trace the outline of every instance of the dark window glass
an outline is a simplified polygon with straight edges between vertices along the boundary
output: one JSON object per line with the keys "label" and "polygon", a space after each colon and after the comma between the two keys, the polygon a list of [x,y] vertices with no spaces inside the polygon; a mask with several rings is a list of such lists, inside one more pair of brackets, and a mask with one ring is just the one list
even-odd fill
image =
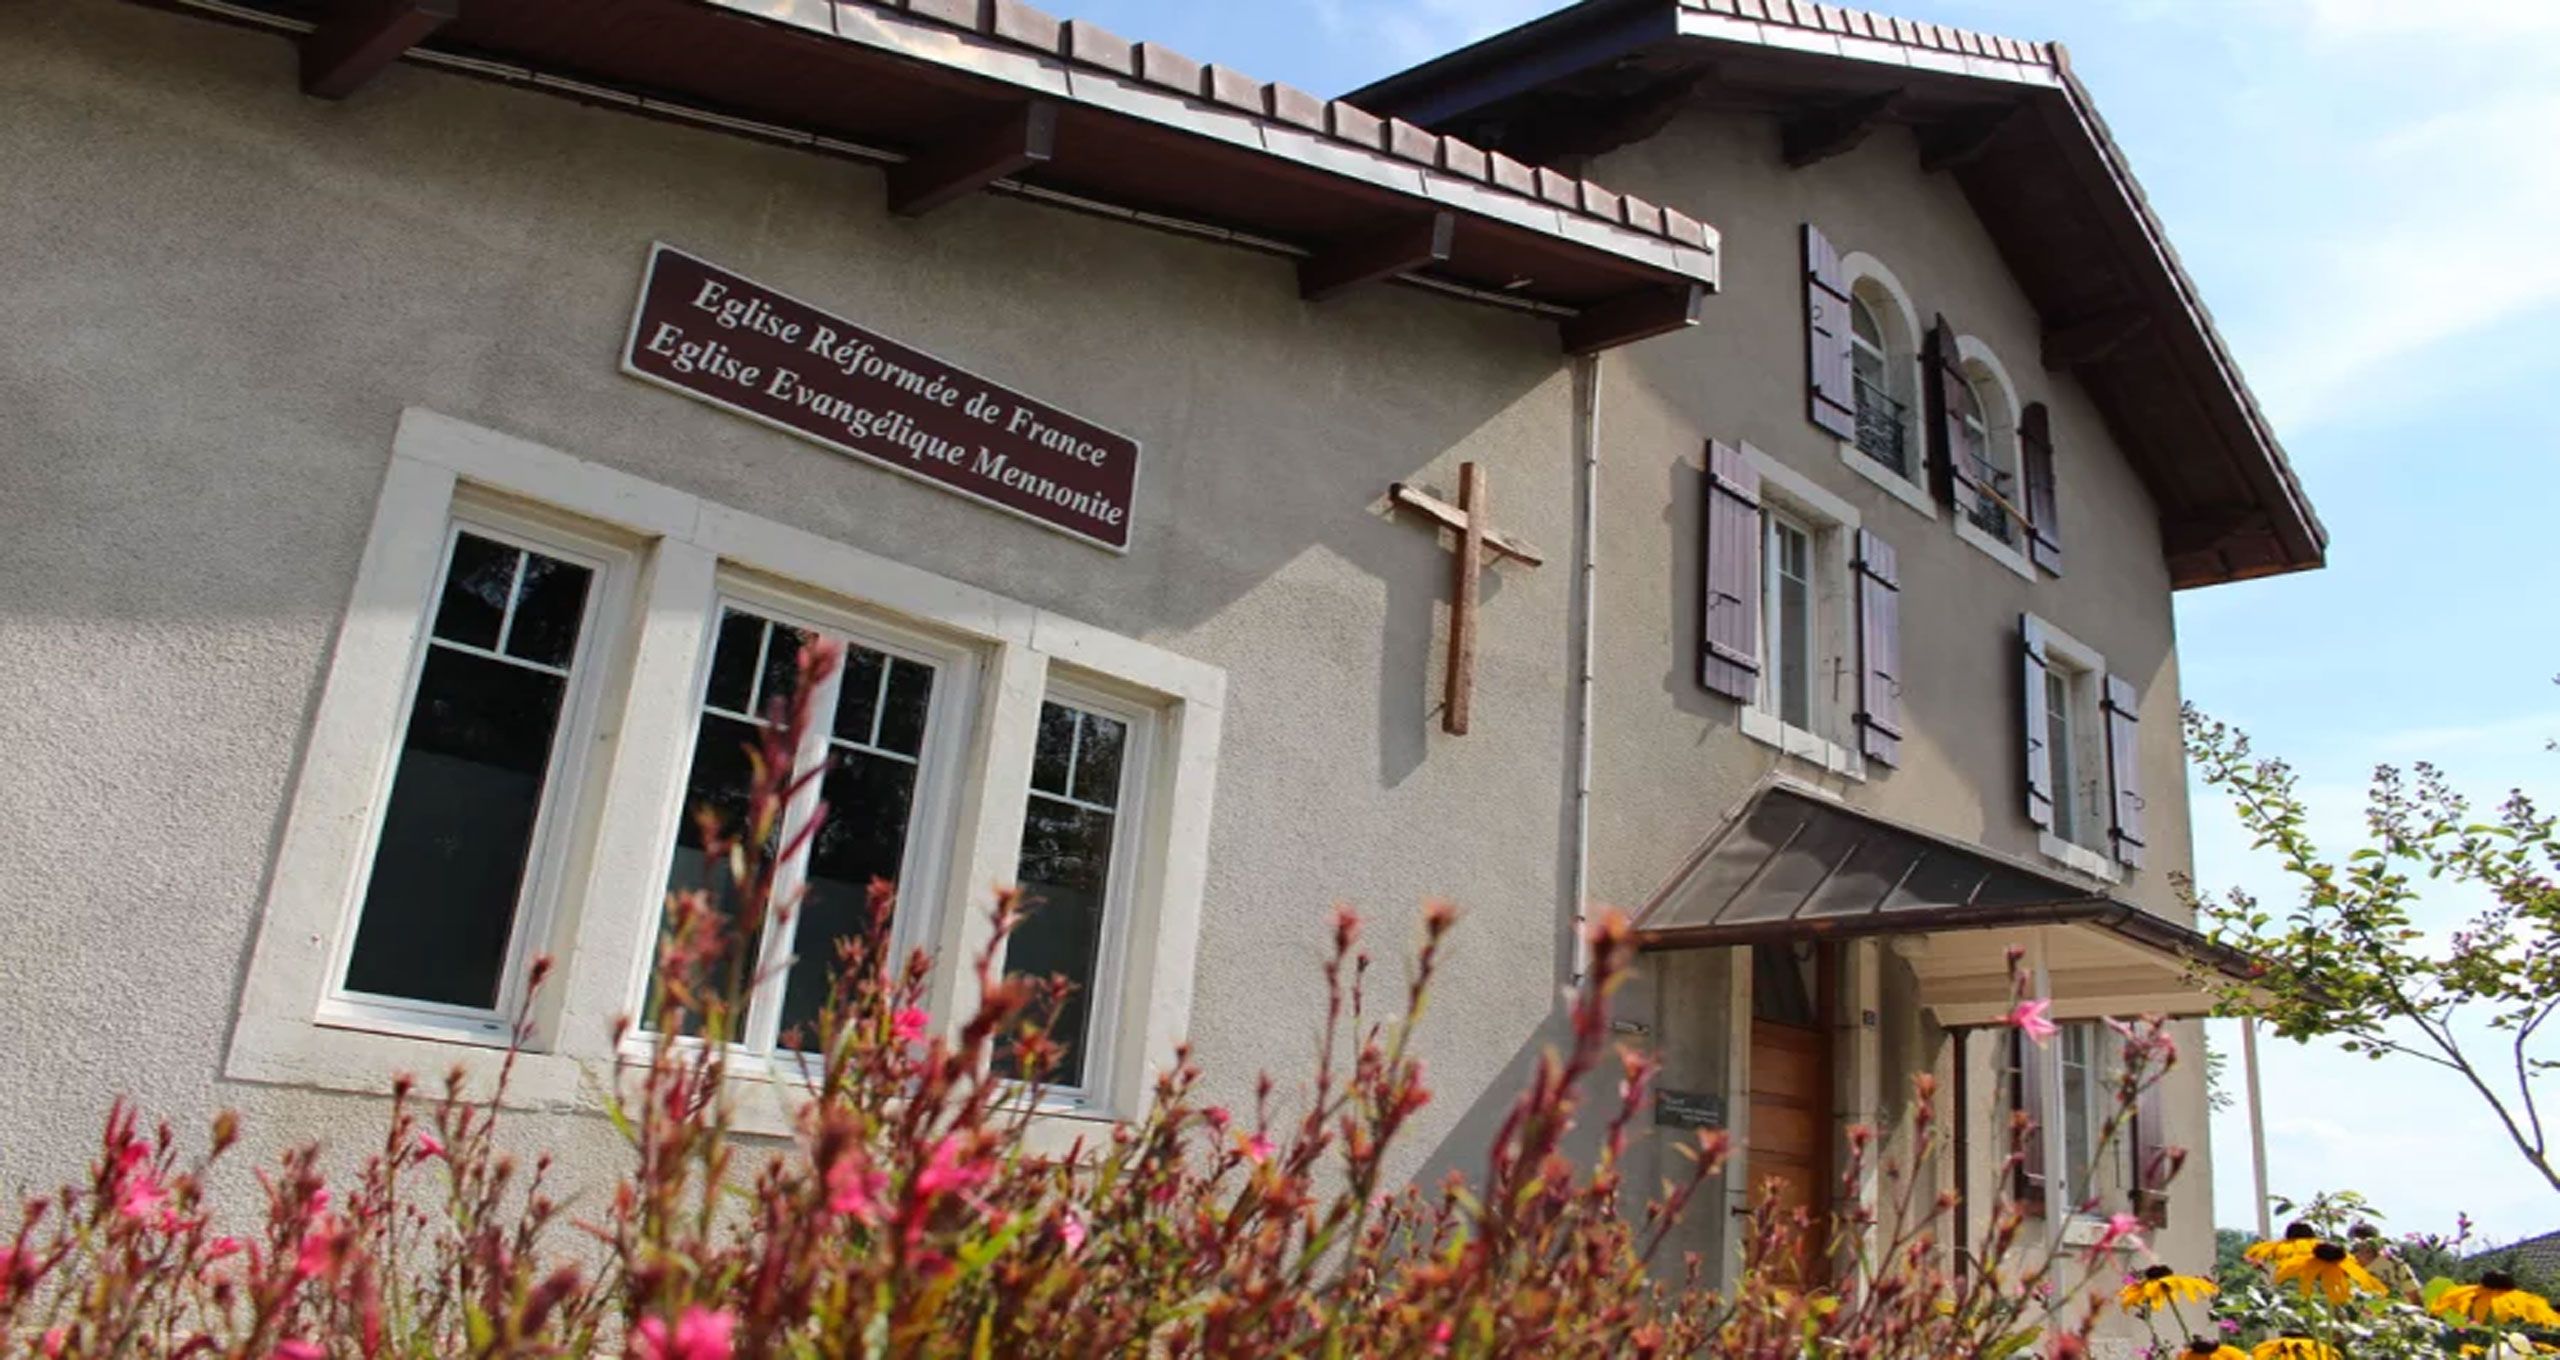
{"label": "dark window glass", "polygon": [[569,683],[562,673],[444,646],[493,644],[510,610],[522,617],[537,573],[560,631],[554,653],[564,665],[574,652],[589,570],[466,534],[459,537],[415,694],[343,983],[350,991],[477,1008],[497,1005]]}
{"label": "dark window glass", "polygon": [[868,890],[874,877],[894,882],[900,877],[915,789],[917,766],[876,755],[838,748],[822,785],[828,813],[809,850],[805,895],[793,939],[794,957],[786,980],[781,1022],[783,1046],[818,1047],[812,1026],[826,997],[837,966],[839,941],[860,937],[869,927]]}
{"label": "dark window glass", "polygon": [[1066,978],[1074,987],[1052,1022],[1051,1035],[1066,1051],[1046,1077],[1053,1085],[1080,1086],[1086,1074],[1092,991],[1097,981],[1117,815],[1120,767],[1127,734],[1126,723],[1052,702],[1045,704],[1017,876],[1028,913],[1007,945],[1006,974]]}
{"label": "dark window glass", "polygon": [[1081,714],[1072,796],[1082,801],[1115,808],[1118,801],[1122,756],[1127,726],[1118,720],[1089,713]]}
{"label": "dark window glass", "polygon": [[754,713],[756,673],[766,622],[755,616],[730,609],[723,613],[705,696],[705,705],[739,714]]}
{"label": "dark window glass", "polygon": [[932,668],[901,658],[892,661],[876,745],[884,749],[912,756],[919,754],[926,726],[932,686]]}
{"label": "dark window glass", "polygon": [[528,553],[514,608],[506,630],[505,654],[541,665],[565,668],[571,659],[582,619],[591,573],[583,567]]}
{"label": "dark window glass", "polygon": [[1076,711],[1055,703],[1044,703],[1040,720],[1031,784],[1034,791],[1062,795],[1067,795],[1079,716]]}
{"label": "dark window glass", "polygon": [[521,551],[469,533],[460,533],[456,537],[433,628],[433,636],[492,651],[497,647]]}
{"label": "dark window glass", "polygon": [[841,693],[837,706],[834,734],[839,740],[872,745],[875,720],[879,706],[881,683],[888,658],[880,652],[856,645],[847,647]]}
{"label": "dark window glass", "polygon": [[1753,945],[1753,1019],[1805,1028],[1817,1026],[1813,955],[1786,945]]}
{"label": "dark window glass", "polygon": [[804,633],[786,624],[770,623],[767,628],[762,682],[756,694],[753,715],[761,719],[769,716],[772,705],[779,700],[787,700],[795,693],[798,683],[798,661]]}
{"label": "dark window glass", "polygon": [[[698,810],[710,809],[724,827],[735,828],[744,824],[751,777],[748,750],[759,742],[759,726],[715,714],[704,713],[698,732],[668,879],[669,891],[709,889],[715,907],[734,916],[739,904],[725,867],[713,865],[705,855]],[[755,955],[755,940],[731,940],[721,960],[705,977],[716,986],[734,977],[742,988],[750,978],[747,970]],[[659,1000],[653,987],[643,1023],[655,1024]],[[686,1032],[696,1032],[700,1016],[689,1016]]]}

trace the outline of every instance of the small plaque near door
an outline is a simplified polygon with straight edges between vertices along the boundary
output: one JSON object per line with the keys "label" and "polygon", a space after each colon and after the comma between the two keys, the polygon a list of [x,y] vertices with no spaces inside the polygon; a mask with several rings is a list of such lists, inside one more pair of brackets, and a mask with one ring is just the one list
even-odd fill
{"label": "small plaque near door", "polygon": [[1654,1103],[1654,1124],[1663,1127],[1698,1129],[1721,1129],[1726,1127],[1726,1103],[1723,1095],[1657,1088]]}

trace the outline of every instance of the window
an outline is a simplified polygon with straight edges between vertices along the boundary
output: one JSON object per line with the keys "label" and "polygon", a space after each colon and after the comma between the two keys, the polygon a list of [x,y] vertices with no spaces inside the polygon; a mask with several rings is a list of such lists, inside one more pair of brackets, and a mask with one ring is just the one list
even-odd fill
{"label": "window", "polygon": [[2077,743],[2074,735],[2076,723],[2071,674],[2059,666],[2047,665],[2044,682],[2045,725],[2055,791],[2053,833],[2065,841],[2079,842],[2078,828],[2080,821],[2073,758]]}
{"label": "window", "polygon": [[2092,876],[2114,881],[2120,876],[2108,854],[2110,780],[2101,701],[2106,661],[2095,650],[2036,615],[2023,614],[2019,626],[2026,653],[2028,780],[2027,817],[2043,830],[2038,842],[2046,856]]}
{"label": "window", "polygon": [[[2083,1206],[2093,1206],[2098,1217],[2132,1190],[2134,1161],[2129,1132],[2120,1132],[2101,1160],[2098,1143],[2115,1112],[2121,1048],[2105,1021],[2077,1020],[2059,1023],[2057,1036],[2047,1045],[2037,1046],[2012,1029],[2005,1047],[2001,1085],[2011,1109],[2025,1113],[2039,1125],[2025,1145],[2026,1164],[2019,1167],[2016,1192],[2034,1211],[2053,1202],[2042,1195],[2045,1138],[2058,1132],[2062,1176],[2059,1212],[2083,1216]],[[2043,1106],[2044,1092],[2059,1088],[2057,1125]]]}
{"label": "window", "polygon": [[1763,573],[1764,577],[1762,705],[1788,726],[1809,731],[1814,728],[1814,687],[1817,629],[1813,562],[1815,537],[1812,530],[1782,511],[1772,508],[1764,511]]}
{"label": "window", "polygon": [[1996,437],[1990,414],[1998,398],[1985,395],[1989,379],[1968,372],[1967,381],[1958,387],[1958,424],[1963,434],[1958,456],[1963,460],[1975,488],[1964,509],[1974,525],[2004,544],[2011,541],[2015,525],[2007,507],[2015,486],[2014,458],[2005,440]]}
{"label": "window", "polygon": [[1129,873],[1120,862],[1131,772],[1144,765],[1142,720],[1134,715],[1102,711],[1095,701],[1060,691],[1043,702],[1016,880],[1029,912],[1007,945],[1005,974],[1064,978],[1073,988],[1052,1022],[1051,1035],[1065,1051],[1045,1080],[1062,1093],[1082,1090],[1089,1075],[1094,1017],[1109,1010],[1107,942],[1114,936]]}
{"label": "window", "polygon": [[811,810],[795,807],[772,843],[799,847],[776,869],[776,883],[802,895],[785,937],[743,941],[742,974],[774,978],[754,995],[737,1038],[750,1052],[815,1049],[811,1027],[827,997],[840,942],[869,930],[868,890],[875,878],[901,885],[921,909],[930,899],[933,853],[912,836],[940,667],[836,631],[789,622],[740,603],[724,603],[701,692],[700,717],[668,875],[669,890],[727,886],[704,858],[695,809],[711,806],[733,824],[744,817],[751,778],[748,753],[771,722],[771,706],[794,690],[802,648],[822,633],[845,645],[844,664],[814,692],[814,711],[821,716],[796,756],[798,770],[824,769],[815,787],[826,813],[815,836],[798,839]]}
{"label": "window", "polygon": [[1887,332],[1863,282],[1852,296],[1852,367],[1857,406],[1857,450],[1897,475],[1908,478],[1912,471],[1908,447],[1909,407],[1895,378],[1894,355],[1888,345]]}
{"label": "window", "polygon": [[[703,881],[700,843],[681,811],[701,801],[735,808],[745,787],[743,754],[816,636],[846,643],[843,673],[812,698],[824,720],[792,757],[830,816],[783,871],[808,891],[800,911],[751,945],[766,983],[751,997],[740,1046],[785,1055],[818,1008],[836,940],[862,927],[873,876],[899,882],[895,946],[930,951],[927,1010],[940,1023],[971,1012],[990,885],[1019,877],[1046,905],[1008,964],[1076,978],[1074,1109],[1047,1114],[1136,1117],[1187,1025],[1224,697],[1223,673],[1144,643],[503,434],[414,409],[403,414],[286,818],[223,1069],[228,1079],[379,1092],[397,1071],[456,1069],[485,1090],[522,1015],[512,1091],[528,1104],[593,1106],[596,1072],[623,1058],[614,1019],[642,1010],[668,885]],[[742,1130],[788,1134],[787,1100],[741,1100]],[[523,995],[524,964],[537,951],[560,961],[538,997]],[[740,1063],[735,1081],[788,1080],[791,1063]]]}
{"label": "window", "polygon": [[1959,336],[1940,330],[1932,354],[1952,357],[1938,360],[1944,418],[1938,425],[1952,479],[1953,523],[1956,534],[2030,582],[2038,577],[2025,552],[2025,496],[2020,447],[2021,409],[2014,386],[1996,355],[1973,336]]}
{"label": "window", "polygon": [[1849,384],[1854,394],[1854,438],[1841,441],[1841,458],[1852,470],[1918,512],[1935,518],[1937,507],[1921,483],[1922,460],[1918,418],[1924,381],[1920,360],[1922,326],[1906,290],[1881,261],[1860,251],[1842,257],[1841,274],[1848,280],[1849,312],[1848,358]]}
{"label": "window", "polygon": [[393,1009],[497,1022],[514,1009],[553,812],[600,563],[491,525],[473,524],[448,530],[427,634],[417,649],[403,732],[336,991],[343,998]]}
{"label": "window", "polygon": [[2062,1099],[2063,1205],[2072,1211],[2091,1200],[2097,1188],[2092,1182],[2098,1170],[2093,1164],[2096,1134],[2105,1121],[2098,1102],[2106,1083],[2100,1069],[2101,1040],[2105,1032],[2093,1022],[2064,1023],[2055,1039]]}

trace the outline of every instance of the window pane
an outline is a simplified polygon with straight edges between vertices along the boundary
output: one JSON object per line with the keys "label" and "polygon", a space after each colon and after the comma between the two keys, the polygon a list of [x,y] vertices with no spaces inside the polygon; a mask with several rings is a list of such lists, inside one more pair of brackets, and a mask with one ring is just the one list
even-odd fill
{"label": "window pane", "polygon": [[2057,669],[2047,668],[2045,680],[2047,716],[2046,737],[2054,807],[2054,832],[2066,841],[2075,835],[2076,819],[2074,797],[2075,774],[2072,767],[2072,744],[2069,713],[2069,678]]}
{"label": "window pane", "polygon": [[872,744],[881,686],[888,658],[877,650],[848,644],[843,678],[834,727],[836,739],[867,745]]}
{"label": "window pane", "polygon": [[913,756],[920,752],[927,719],[932,687],[932,668],[904,658],[891,659],[889,679],[877,742],[881,748]]}
{"label": "window pane", "polygon": [[1782,578],[1780,594],[1782,616],[1781,633],[1785,644],[1780,666],[1781,721],[1799,728],[1810,728],[1812,610],[1809,585],[1800,575]]}
{"label": "window pane", "polygon": [[874,877],[895,882],[901,875],[917,771],[915,765],[839,747],[822,782],[828,813],[808,852],[806,889],[793,939],[794,959],[787,974],[781,1020],[784,1042],[816,1047],[817,1038],[812,1029],[836,969],[837,940],[858,937],[869,927],[868,890]]}
{"label": "window pane", "polygon": [[521,551],[466,532],[457,534],[433,629],[434,636],[484,649],[496,649]]}
{"label": "window pane", "polygon": [[1851,303],[1852,336],[1866,346],[1880,351],[1883,347],[1881,328],[1873,310],[1864,298],[1853,296]]}
{"label": "window pane", "polygon": [[787,624],[768,622],[765,658],[760,685],[755,696],[753,716],[764,719],[774,701],[790,698],[796,691],[798,686],[798,659],[805,633]]}
{"label": "window pane", "polygon": [[2064,1027],[2062,1063],[2063,1091],[2063,1117],[2065,1128],[2065,1184],[2071,1188],[2070,1209],[2086,1196],[2093,1141],[2092,1113],[2095,1096],[2091,1057],[2092,1027],[2077,1022]]}
{"label": "window pane", "polygon": [[588,568],[528,553],[506,637],[505,653],[538,664],[565,668],[571,659],[586,601],[591,574]]}
{"label": "window pane", "polygon": [[723,613],[706,691],[706,705],[745,715],[753,711],[753,694],[758,655],[766,625],[763,619],[739,611],[727,610]]}
{"label": "window pane", "polygon": [[1018,879],[1029,913],[1007,945],[1006,975],[1064,976],[1075,988],[1054,1018],[1051,1034],[1066,1052],[1047,1077],[1052,1084],[1074,1087],[1084,1082],[1092,989],[1096,981],[1116,815],[1079,807],[1034,793],[1028,804]]}
{"label": "window pane", "polygon": [[566,685],[560,676],[431,644],[424,663],[343,985],[353,991],[479,1008],[496,1005]]}
{"label": "window pane", "polygon": [[1032,778],[1032,787],[1035,791],[1066,795],[1076,736],[1078,712],[1057,703],[1044,703],[1041,715]]}
{"label": "window pane", "polygon": [[[711,889],[714,904],[725,912],[736,912],[737,905],[726,870],[710,863],[704,853],[698,811],[711,808],[722,826],[734,829],[744,824],[751,776],[747,750],[758,742],[760,728],[736,719],[705,713],[699,727],[667,882],[669,892]],[[745,961],[754,958],[753,941],[731,941],[731,947],[705,976],[716,985],[732,975],[744,980]],[[659,999],[652,990],[643,1019],[645,1024],[656,1025]],[[686,1033],[697,1031],[699,1016],[688,1017]],[[650,945],[654,962],[658,937],[653,935]],[[750,667],[753,659],[751,634],[747,654]],[[747,617],[733,613],[728,621]]]}
{"label": "window pane", "polygon": [[1090,712],[1081,714],[1081,733],[1078,743],[1072,797],[1107,808],[1116,808],[1119,800],[1120,776],[1126,733],[1126,723]]}

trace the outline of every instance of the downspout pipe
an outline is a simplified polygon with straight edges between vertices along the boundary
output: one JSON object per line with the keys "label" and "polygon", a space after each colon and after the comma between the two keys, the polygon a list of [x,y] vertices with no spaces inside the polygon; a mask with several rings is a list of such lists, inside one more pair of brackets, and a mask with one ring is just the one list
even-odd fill
{"label": "downspout pipe", "polygon": [[1572,846],[1567,914],[1572,924],[1572,983],[1579,985],[1589,973],[1588,912],[1590,877],[1595,700],[1599,441],[1599,404],[1603,359],[1599,351],[1574,358],[1576,491],[1581,517],[1576,556],[1574,593],[1575,713],[1571,838]]}

